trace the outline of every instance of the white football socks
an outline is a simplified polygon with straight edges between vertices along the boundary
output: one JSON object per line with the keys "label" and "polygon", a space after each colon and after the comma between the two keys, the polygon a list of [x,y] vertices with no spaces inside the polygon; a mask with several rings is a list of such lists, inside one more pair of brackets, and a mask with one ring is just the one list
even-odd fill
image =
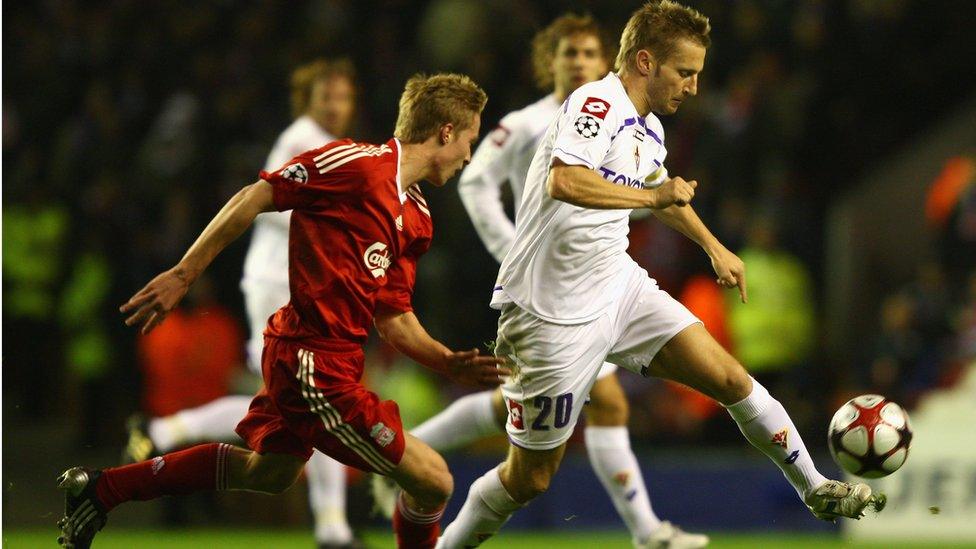
{"label": "white football socks", "polygon": [[225,442],[240,440],[234,429],[247,413],[252,397],[244,395],[232,395],[219,398],[202,406],[181,411],[171,416],[152,419],[149,423],[148,434],[157,450],[163,454],[185,446],[205,441]]}
{"label": "white football socks", "polygon": [[353,536],[346,514],[346,470],[344,465],[316,450],[305,467],[309,491],[309,499],[315,523],[315,538],[318,543],[346,544],[352,541]]}
{"label": "white football socks", "polygon": [[499,465],[474,482],[470,488],[465,503],[456,518],[444,531],[437,544],[437,549],[457,549],[478,546],[497,532],[522,505],[513,500],[502,484],[498,473]]}
{"label": "white football socks", "polygon": [[492,402],[493,391],[489,390],[464,396],[454,402],[441,412],[410,431],[415,436],[439,452],[462,446],[488,435],[499,433],[502,429],[495,420]]}
{"label": "white football socks", "polygon": [[584,431],[586,448],[591,465],[610,497],[618,513],[626,524],[632,535],[635,545],[646,542],[650,534],[662,523],[653,511],[638,462],[631,448],[628,429],[624,426],[612,427],[587,426]]}
{"label": "white football socks", "polygon": [[726,407],[748,441],[765,454],[778,466],[798,493],[801,499],[827,479],[818,472],[803,442],[792,421],[781,403],[774,399],[763,386],[753,379],[753,388],[749,396],[742,400]]}

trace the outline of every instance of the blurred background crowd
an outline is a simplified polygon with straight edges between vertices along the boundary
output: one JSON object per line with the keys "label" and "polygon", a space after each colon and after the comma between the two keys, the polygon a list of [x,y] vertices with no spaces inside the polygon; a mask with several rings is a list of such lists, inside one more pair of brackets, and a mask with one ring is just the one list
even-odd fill
{"label": "blurred background crowd", "polygon": [[[147,339],[124,327],[116,308],[155,273],[174,264],[213,214],[241,186],[254,181],[276,136],[290,122],[287,80],[292,68],[317,56],[348,56],[358,68],[358,109],[351,137],[380,143],[391,134],[401,85],[413,72],[449,70],[470,74],[490,94],[483,124],[487,132],[503,114],[537,100],[527,47],[534,33],[563,11],[591,12],[615,36],[638,3],[494,0],[237,2],[42,1],[4,5],[3,165],[3,427],[70,422],[75,445],[105,447],[122,444],[124,417],[136,410],[159,416],[234,391],[253,391],[255,381],[243,374],[244,322],[238,286],[247,237],[230,247],[160,331]],[[652,219],[633,222],[631,252],[665,288],[699,314],[709,329],[786,403],[800,429],[820,437],[835,406],[857,393],[880,392],[910,407],[932,387],[949,384],[976,355],[976,188],[973,154],[946,158],[942,170],[919,184],[931,190],[924,208],[933,245],[927,257],[917,257],[915,273],[882,290],[867,321],[870,335],[834,354],[823,343],[827,212],[859,179],[975,95],[973,62],[975,21],[967,2],[707,0],[690,2],[712,18],[713,38],[698,96],[665,122],[670,172],[700,181],[695,208],[721,240],[747,263],[751,300],[745,307],[715,286],[706,255],[685,239]],[[431,333],[455,348],[470,348],[493,338],[497,314],[486,306],[497,266],[480,243],[451,184],[426,193],[434,212],[436,243],[421,263],[415,306]],[[742,444],[734,425],[717,407],[677,386],[624,375],[636,444]],[[378,393],[400,401],[407,425],[418,422],[467,390],[453,386],[373,342],[367,376]]]}

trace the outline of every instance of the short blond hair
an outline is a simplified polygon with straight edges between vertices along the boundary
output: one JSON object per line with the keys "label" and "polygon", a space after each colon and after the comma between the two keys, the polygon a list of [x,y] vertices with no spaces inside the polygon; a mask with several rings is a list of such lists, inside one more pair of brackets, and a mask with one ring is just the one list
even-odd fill
{"label": "short blond hair", "polygon": [[689,39],[706,48],[711,45],[709,19],[698,11],[670,0],[652,0],[634,12],[621,35],[619,52],[615,64],[616,70],[623,72],[634,65],[638,51],[649,50],[660,63],[667,60],[673,52],[677,41],[682,38]]}
{"label": "short blond hair", "polygon": [[552,70],[552,63],[561,39],[579,34],[592,35],[600,41],[601,53],[609,65],[614,56],[614,43],[590,15],[580,15],[569,13],[557,18],[535,35],[532,41],[532,59],[534,75],[538,88],[545,91],[550,89],[553,85],[554,81]]}
{"label": "short blond hair", "polygon": [[311,96],[312,87],[318,81],[335,77],[346,77],[355,89],[356,83],[356,73],[353,63],[347,58],[326,59],[319,58],[296,68],[292,73],[290,81],[292,114],[296,118],[304,114],[308,108]]}
{"label": "short blond hair", "polygon": [[444,124],[452,123],[459,131],[466,128],[471,124],[471,115],[480,114],[487,101],[487,94],[468,76],[457,74],[442,73],[433,75],[416,74],[408,80],[399,102],[399,111],[394,134],[402,143],[421,143],[437,133]]}

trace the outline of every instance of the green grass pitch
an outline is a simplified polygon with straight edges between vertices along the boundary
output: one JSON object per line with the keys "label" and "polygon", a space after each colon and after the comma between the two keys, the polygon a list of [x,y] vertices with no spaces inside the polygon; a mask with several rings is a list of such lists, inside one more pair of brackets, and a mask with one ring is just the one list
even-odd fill
{"label": "green grass pitch", "polygon": [[[171,530],[153,531],[114,529],[110,525],[94,540],[93,549],[191,549],[238,549],[242,547],[286,549],[313,549],[314,545],[309,530],[189,530],[183,531]],[[779,533],[771,534],[717,534],[712,535],[712,542],[709,547],[715,549],[735,549],[776,548],[805,549],[838,547],[871,549],[946,548],[953,545],[944,543],[893,543],[851,544],[833,536]],[[624,532],[578,532],[558,533],[513,531],[501,533],[496,539],[488,541],[484,546],[511,549],[631,548],[629,536]],[[3,530],[3,548],[18,549],[54,547],[57,534],[56,528],[45,530]],[[395,547],[392,535],[389,531],[368,531],[363,534],[367,547],[378,549],[391,549]]]}

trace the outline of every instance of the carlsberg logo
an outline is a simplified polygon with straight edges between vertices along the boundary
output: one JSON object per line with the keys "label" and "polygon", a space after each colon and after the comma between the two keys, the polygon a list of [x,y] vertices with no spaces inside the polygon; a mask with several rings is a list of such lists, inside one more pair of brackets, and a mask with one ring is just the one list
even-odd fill
{"label": "carlsberg logo", "polygon": [[387,249],[387,245],[381,242],[376,242],[370,246],[365,250],[363,258],[367,268],[375,278],[384,276],[391,263]]}

